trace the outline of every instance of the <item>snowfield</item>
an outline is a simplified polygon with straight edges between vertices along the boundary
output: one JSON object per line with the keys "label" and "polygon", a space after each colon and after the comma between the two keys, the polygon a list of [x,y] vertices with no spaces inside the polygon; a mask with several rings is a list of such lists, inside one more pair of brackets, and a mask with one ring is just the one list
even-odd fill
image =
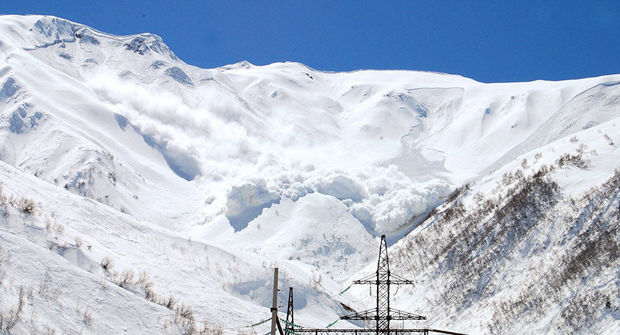
{"label": "snowfield", "polygon": [[[280,304],[286,304],[289,285],[295,288],[295,322],[307,327],[325,327],[346,313],[344,305],[359,310],[371,308],[375,302],[365,286],[347,289],[353,280],[375,271],[380,235],[387,234],[393,271],[415,280],[416,287],[402,287],[393,298],[394,307],[428,316],[428,321],[393,326],[442,328],[474,334],[617,334],[620,330],[620,233],[620,74],[569,81],[488,84],[449,74],[408,71],[321,72],[298,63],[278,63],[259,67],[246,62],[205,70],[184,63],[154,34],[115,36],[67,20],[46,16],[0,16],[0,332],[15,334],[93,334],[266,333],[269,314],[273,267],[280,267]],[[332,328],[363,326],[339,320]]]}

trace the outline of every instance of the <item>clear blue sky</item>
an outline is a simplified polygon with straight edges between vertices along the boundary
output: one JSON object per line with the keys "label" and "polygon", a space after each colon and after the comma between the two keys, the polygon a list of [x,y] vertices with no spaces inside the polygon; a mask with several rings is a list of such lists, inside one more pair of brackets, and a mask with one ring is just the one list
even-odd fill
{"label": "clear blue sky", "polygon": [[150,32],[159,35],[182,60],[193,65],[210,68],[245,60],[260,65],[281,61],[297,61],[319,70],[340,71],[360,69],[403,69],[435,71],[459,74],[486,82],[525,81],[539,79],[558,80],[620,73],[620,0],[602,1],[591,0],[525,1],[521,0],[401,1],[175,1],[56,1],[1,0],[0,14],[50,14],[86,24],[104,32],[119,34]]}

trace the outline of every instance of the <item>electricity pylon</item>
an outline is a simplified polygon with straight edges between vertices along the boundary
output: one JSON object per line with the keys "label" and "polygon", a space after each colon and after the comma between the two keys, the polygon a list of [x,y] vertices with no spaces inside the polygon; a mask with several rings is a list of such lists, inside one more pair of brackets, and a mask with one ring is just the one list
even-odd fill
{"label": "electricity pylon", "polygon": [[[287,315],[285,325],[285,333],[286,335],[293,334],[294,332],[294,310],[293,291],[293,287],[289,287],[289,294],[287,310]],[[290,322],[289,320],[290,317]]]}
{"label": "electricity pylon", "polygon": [[377,334],[389,334],[390,330],[390,320],[426,320],[425,316],[410,313],[395,309],[390,307],[390,285],[414,285],[413,281],[401,277],[390,272],[386,240],[385,235],[382,234],[376,273],[361,279],[353,281],[353,284],[368,284],[376,286],[376,307],[362,312],[357,312],[341,317],[342,320],[376,320],[376,330]]}
{"label": "electricity pylon", "polygon": [[[356,312],[339,318],[345,320],[376,320],[376,329],[336,329],[327,327],[323,329],[305,328],[294,328],[293,321],[293,291],[290,287],[289,294],[289,303],[287,311],[287,322],[291,315],[291,321],[290,328],[287,329],[288,335],[297,334],[332,335],[360,335],[369,334],[398,335],[421,334],[427,335],[431,333],[436,333],[454,335],[464,335],[466,334],[436,329],[422,328],[400,329],[390,330],[390,320],[426,320],[425,316],[418,315],[395,309],[390,307],[390,285],[413,285],[413,281],[401,277],[390,272],[386,240],[384,234],[381,239],[377,269],[376,273],[361,279],[353,281],[354,284],[368,284],[376,286],[377,299],[375,308],[360,312]],[[275,329],[272,332],[274,335]]]}

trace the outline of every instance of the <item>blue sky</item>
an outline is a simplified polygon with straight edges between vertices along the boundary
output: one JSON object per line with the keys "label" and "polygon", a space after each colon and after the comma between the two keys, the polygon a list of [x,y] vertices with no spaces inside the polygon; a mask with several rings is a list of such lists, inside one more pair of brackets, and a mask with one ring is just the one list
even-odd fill
{"label": "blue sky", "polygon": [[361,69],[403,69],[445,72],[463,75],[485,82],[527,81],[539,79],[556,80],[596,76],[620,72],[620,1],[516,1],[293,1],[112,1],[7,1],[0,2],[0,14],[50,14],[86,24],[104,32],[117,34],[154,33],[161,36],[177,55],[189,64],[209,68],[246,60],[259,65],[282,61],[297,61],[319,70],[342,71]]}

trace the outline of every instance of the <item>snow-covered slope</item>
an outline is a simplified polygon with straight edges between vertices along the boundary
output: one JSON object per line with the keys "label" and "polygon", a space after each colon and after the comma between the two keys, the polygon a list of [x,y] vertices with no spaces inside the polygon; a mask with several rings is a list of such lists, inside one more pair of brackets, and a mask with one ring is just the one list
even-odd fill
{"label": "snow-covered slope", "polygon": [[[526,326],[536,333],[588,332],[584,325],[612,332],[618,329],[617,273],[618,267],[618,186],[611,180],[619,161],[620,75],[559,82],[485,84],[455,75],[406,71],[320,72],[297,63],[280,63],[259,67],[245,62],[214,69],[201,69],[181,62],[157,35],[113,36],[60,18],[37,16],[1,16],[0,21],[0,179],[3,189],[0,264],[0,312],[6,315],[18,300],[20,287],[30,291],[25,297],[27,315],[14,326],[22,332],[44,332],[47,326],[63,333],[176,332],[193,324],[181,304],[192,306],[194,323],[231,327],[229,333],[267,317],[272,266],[280,266],[285,281],[296,287],[297,319],[307,326],[323,327],[345,311],[339,302],[358,309],[372,302],[363,288],[338,293],[358,276],[372,271],[380,234],[386,234],[395,246],[396,262],[421,284],[415,290],[403,290],[397,303],[434,314],[429,324],[478,333],[513,332]],[[572,251],[605,238],[611,241],[610,254],[600,261],[605,271],[589,263],[566,281],[540,278],[571,263]],[[595,291],[608,301],[595,317],[570,321],[563,313],[576,314],[565,307]],[[539,299],[524,310],[507,308],[520,294]],[[147,273],[150,280],[122,280],[124,269]],[[512,210],[515,193],[534,200],[534,213],[526,201]],[[591,204],[592,195],[604,188],[604,210]],[[523,188],[540,187],[552,195],[538,199]],[[555,170],[541,176],[533,177],[544,163]],[[161,297],[178,298],[177,311]],[[528,315],[523,322],[505,310]],[[112,258],[114,269],[101,268]],[[47,289],[59,292],[46,299]],[[29,198],[37,209],[29,211]],[[467,277],[466,285],[454,279]]]}

